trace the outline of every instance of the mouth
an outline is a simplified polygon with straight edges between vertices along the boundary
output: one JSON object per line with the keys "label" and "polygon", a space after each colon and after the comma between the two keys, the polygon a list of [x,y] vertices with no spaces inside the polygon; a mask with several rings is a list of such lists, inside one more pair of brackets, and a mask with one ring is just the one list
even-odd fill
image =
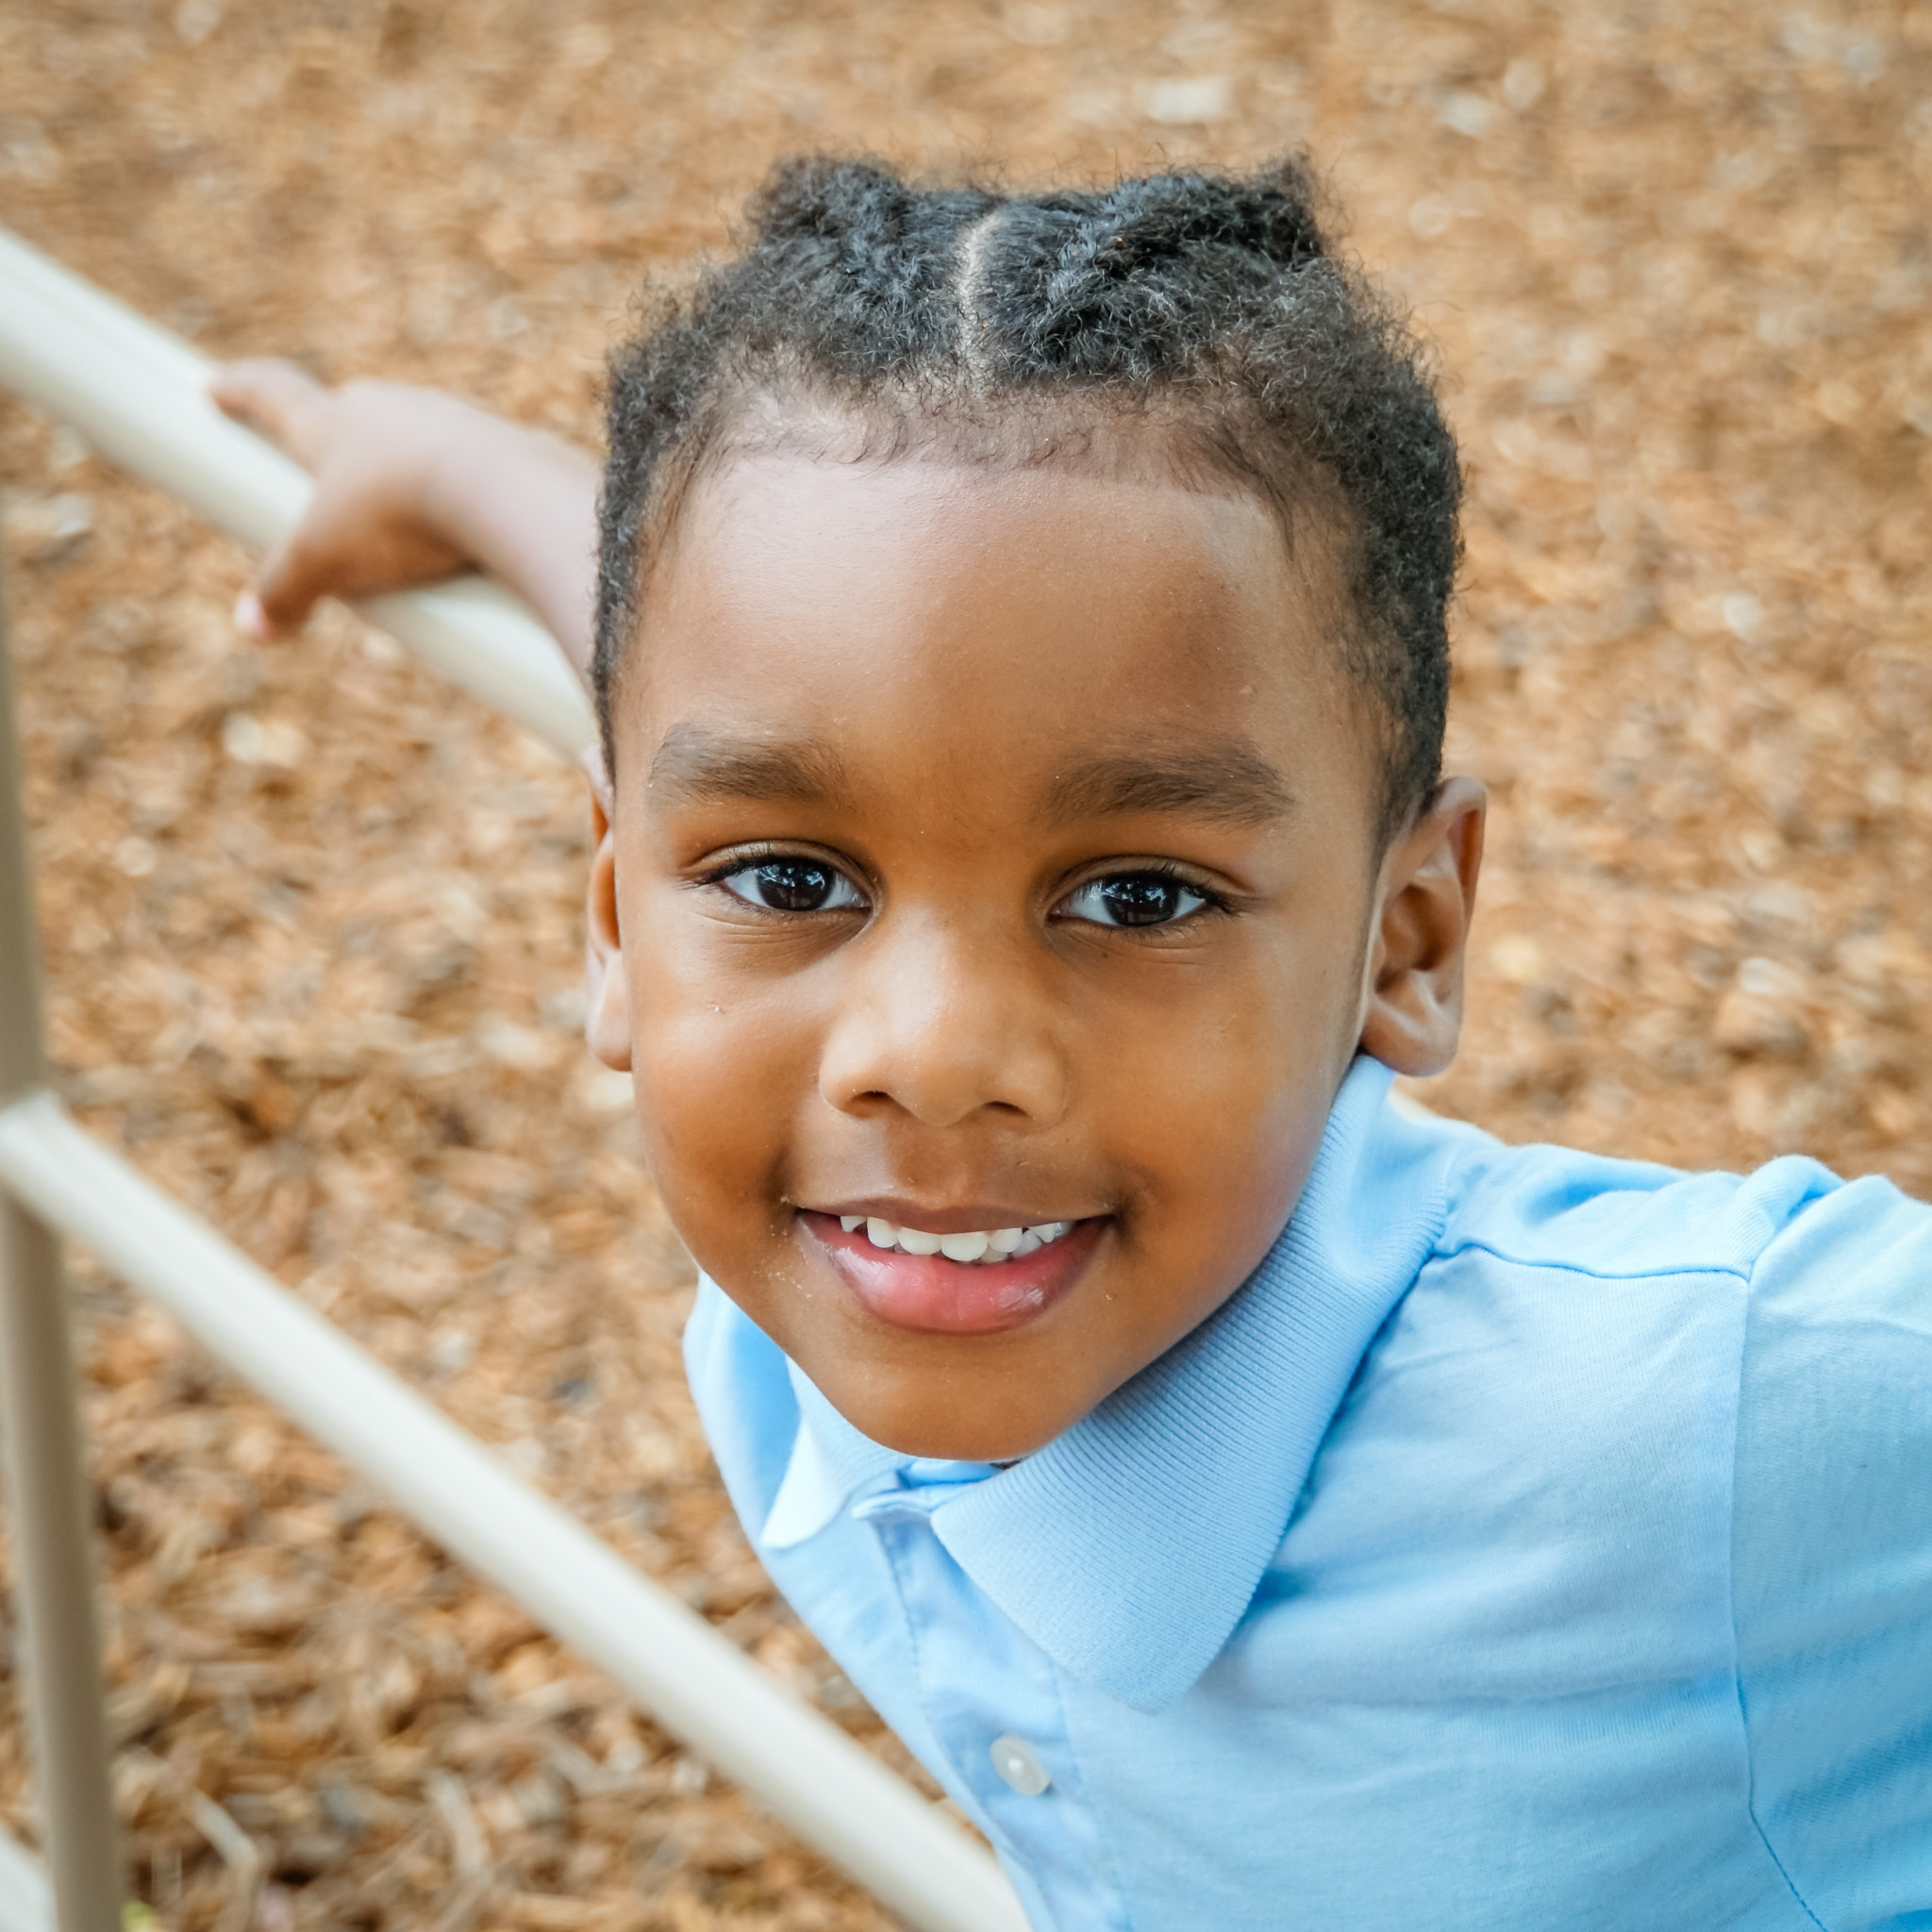
{"label": "mouth", "polygon": [[942,1234],[870,1216],[800,1209],[796,1215],[808,1237],[823,1250],[837,1274],[869,1312],[892,1325],[922,1332],[962,1335],[997,1333],[1025,1324],[1063,1299],[1086,1272],[1110,1217],[979,1227]]}

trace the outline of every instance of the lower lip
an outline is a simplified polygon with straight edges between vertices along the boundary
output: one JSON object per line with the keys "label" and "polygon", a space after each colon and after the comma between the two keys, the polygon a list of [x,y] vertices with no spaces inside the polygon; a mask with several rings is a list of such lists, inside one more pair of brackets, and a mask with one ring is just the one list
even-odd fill
{"label": "lower lip", "polygon": [[847,1232],[836,1216],[800,1209],[798,1219],[825,1253],[837,1273],[869,1312],[894,1326],[923,1332],[958,1335],[992,1334],[1016,1328],[1040,1317],[1068,1294],[1087,1269],[1107,1224],[1105,1218],[1082,1219],[1068,1234],[1024,1257],[994,1265],[956,1263],[941,1256],[917,1256],[874,1245],[862,1228]]}

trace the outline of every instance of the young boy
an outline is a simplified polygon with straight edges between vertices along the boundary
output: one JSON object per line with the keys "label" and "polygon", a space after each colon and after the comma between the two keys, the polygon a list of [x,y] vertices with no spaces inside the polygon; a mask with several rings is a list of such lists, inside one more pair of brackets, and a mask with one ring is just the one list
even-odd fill
{"label": "young boy", "polygon": [[1438,1072],[1454,1052],[1484,811],[1479,786],[1440,774],[1458,484],[1454,448],[1401,326],[1328,253],[1298,167],[1239,181],[1185,174],[1039,198],[915,190],[870,165],[806,161],[768,184],[749,246],[617,358],[601,503],[589,459],[445,399],[244,365],[218,391],[318,471],[310,517],[242,609],[258,634],[294,627],[318,593],[365,591],[476,563],[525,593],[592,680],[604,733],[589,912],[591,1045],[634,1076],[654,1180],[705,1274],[687,1342],[697,1403],[746,1530],[801,1615],[996,1846],[1041,1927],[1868,1928],[1932,1923],[1932,1216],[1890,1189],[1788,1158],[1743,1181],[1521,1148],[1388,1106],[1391,1074]]}

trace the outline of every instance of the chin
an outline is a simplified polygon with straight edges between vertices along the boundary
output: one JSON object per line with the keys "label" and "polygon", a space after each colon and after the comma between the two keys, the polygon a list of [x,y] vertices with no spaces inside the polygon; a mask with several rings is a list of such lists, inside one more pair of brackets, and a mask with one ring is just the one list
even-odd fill
{"label": "chin", "polygon": [[876,1382],[849,1392],[820,1382],[822,1391],[851,1424],[871,1440],[906,1456],[926,1459],[972,1462],[1008,1462],[1033,1453],[1077,1422],[1078,1415],[952,1415],[936,1412],[929,1391],[936,1377],[928,1375],[900,1399],[884,1396]]}

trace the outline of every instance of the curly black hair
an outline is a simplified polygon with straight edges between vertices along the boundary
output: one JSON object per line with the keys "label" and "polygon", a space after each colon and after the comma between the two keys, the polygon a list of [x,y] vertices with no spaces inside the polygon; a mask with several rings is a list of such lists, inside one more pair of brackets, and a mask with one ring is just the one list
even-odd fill
{"label": "curly black hair", "polygon": [[1438,783],[1449,680],[1446,614],[1459,556],[1460,468],[1426,359],[1392,306],[1332,251],[1317,215],[1317,183],[1305,158],[1289,158],[1247,177],[1180,171],[1123,181],[1110,189],[1012,195],[977,187],[919,187],[875,160],[810,156],[780,163],[752,201],[747,245],[681,298],[663,298],[610,362],[593,682],[608,760],[612,693],[655,550],[698,471],[745,444],[790,441],[850,458],[884,457],[949,438],[992,460],[1056,461],[1131,417],[1153,420],[1174,463],[1215,470],[1262,493],[1292,537],[1296,513],[1327,518],[1346,546],[1349,603],[1340,644],[1380,724],[1385,838],[1412,817]]}

